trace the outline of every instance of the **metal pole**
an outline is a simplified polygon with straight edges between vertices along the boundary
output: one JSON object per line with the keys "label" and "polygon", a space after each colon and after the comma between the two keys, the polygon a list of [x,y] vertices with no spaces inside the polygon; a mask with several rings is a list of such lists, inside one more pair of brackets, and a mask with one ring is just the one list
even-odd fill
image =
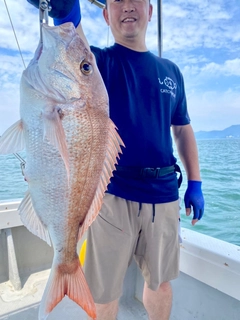
{"label": "metal pole", "polygon": [[158,32],[158,53],[161,58],[162,54],[162,0],[157,0],[157,16]]}
{"label": "metal pole", "polygon": [[9,229],[5,229],[7,239],[8,257],[8,258],[9,278],[15,290],[19,290],[18,291],[22,289],[21,281],[18,268],[17,261],[14,244],[12,234],[11,228],[7,228]]}
{"label": "metal pole", "polygon": [[105,0],[88,0],[93,4],[94,4],[100,8],[103,9],[105,6]]}

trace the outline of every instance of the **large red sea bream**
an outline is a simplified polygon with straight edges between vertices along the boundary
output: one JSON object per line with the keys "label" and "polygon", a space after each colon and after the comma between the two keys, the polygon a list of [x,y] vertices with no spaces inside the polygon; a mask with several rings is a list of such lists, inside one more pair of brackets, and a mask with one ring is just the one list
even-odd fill
{"label": "large red sea bream", "polygon": [[123,144],[109,116],[108,96],[93,55],[75,30],[73,24],[67,23],[57,27],[42,26],[43,44],[38,47],[34,57],[22,75],[20,91],[20,113],[21,119],[7,130],[0,139],[0,154],[15,153],[26,149],[26,166],[24,175],[29,187],[28,191],[19,208],[21,218],[25,226],[33,233],[52,245],[54,249],[54,257],[51,271],[41,303],[39,311],[39,320],[45,319],[52,310],[66,295],[82,307],[93,319],[97,316],[93,300],[82,270],[76,250],[77,242],[95,219],[100,209],[103,196],[110,179],[117,158]]}

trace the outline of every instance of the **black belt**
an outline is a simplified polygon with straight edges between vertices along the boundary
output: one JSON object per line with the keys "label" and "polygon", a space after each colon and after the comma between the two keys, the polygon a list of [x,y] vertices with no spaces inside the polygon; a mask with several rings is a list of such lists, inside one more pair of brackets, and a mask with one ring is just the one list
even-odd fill
{"label": "black belt", "polygon": [[182,175],[180,167],[176,164],[175,165],[159,168],[161,167],[151,168],[147,168],[149,167],[144,168],[127,166],[122,166],[116,165],[116,171],[120,173],[124,173],[128,176],[134,178],[145,178],[156,179],[163,176],[176,172],[180,173],[180,175],[178,179],[178,186],[179,188],[182,182]]}

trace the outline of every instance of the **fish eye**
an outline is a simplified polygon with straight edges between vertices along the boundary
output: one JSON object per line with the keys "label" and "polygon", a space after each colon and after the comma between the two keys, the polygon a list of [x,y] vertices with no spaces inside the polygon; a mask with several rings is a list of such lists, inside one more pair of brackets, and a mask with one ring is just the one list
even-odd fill
{"label": "fish eye", "polygon": [[88,62],[89,61],[84,60],[80,63],[80,68],[81,72],[85,75],[90,75],[93,71],[92,65]]}

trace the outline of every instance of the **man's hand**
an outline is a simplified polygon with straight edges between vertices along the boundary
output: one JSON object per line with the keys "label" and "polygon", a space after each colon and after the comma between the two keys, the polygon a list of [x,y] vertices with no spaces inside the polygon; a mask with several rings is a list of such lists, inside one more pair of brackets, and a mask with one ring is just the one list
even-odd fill
{"label": "man's hand", "polygon": [[188,183],[188,187],[185,194],[184,199],[186,211],[186,215],[189,216],[191,213],[191,205],[193,208],[193,216],[192,225],[195,225],[196,222],[202,218],[204,211],[204,198],[202,193],[201,186],[202,182],[201,181],[197,181],[189,180]]}
{"label": "man's hand", "polygon": [[[49,12],[49,16],[53,18],[54,22],[54,25],[58,25],[62,24],[66,22],[72,22],[75,26],[76,27],[78,26],[81,20],[81,14],[79,0],[50,0],[50,3],[49,3],[52,8]],[[39,8],[39,0],[27,0],[28,2],[37,8]]]}

